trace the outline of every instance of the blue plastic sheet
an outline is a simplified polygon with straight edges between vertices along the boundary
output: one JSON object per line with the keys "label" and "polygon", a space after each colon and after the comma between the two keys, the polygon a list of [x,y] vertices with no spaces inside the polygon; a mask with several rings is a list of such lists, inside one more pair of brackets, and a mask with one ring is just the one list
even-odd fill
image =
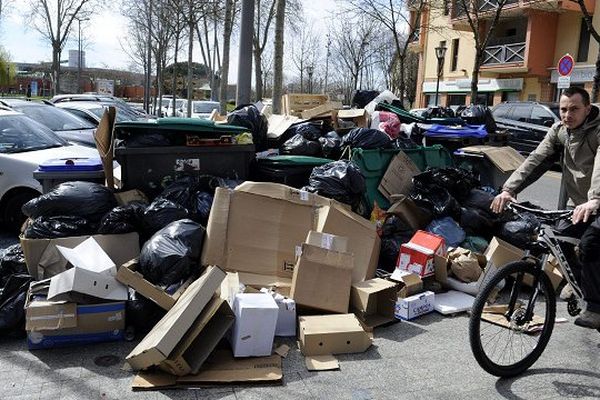
{"label": "blue plastic sheet", "polygon": [[473,125],[453,126],[449,126],[434,124],[424,132],[426,137],[434,137],[457,138],[471,137],[474,138],[484,138],[489,134],[485,128],[485,125]]}

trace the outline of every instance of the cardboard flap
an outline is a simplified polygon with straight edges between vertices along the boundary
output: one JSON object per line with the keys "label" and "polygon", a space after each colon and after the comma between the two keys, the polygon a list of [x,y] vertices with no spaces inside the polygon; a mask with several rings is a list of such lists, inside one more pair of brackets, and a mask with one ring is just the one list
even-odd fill
{"label": "cardboard flap", "polygon": [[204,245],[202,249],[201,260],[202,265],[214,265],[226,268],[226,259],[227,227],[229,216],[229,209],[231,197],[231,193],[229,189],[223,188],[216,188],[213,204],[210,211],[205,233]]}
{"label": "cardboard flap", "polygon": [[56,245],[56,248],[61,254],[72,266],[82,268],[93,272],[109,274],[114,276],[117,272],[116,266],[115,264],[94,239],[92,236],[75,247],[71,248],[59,245]]}
{"label": "cardboard flap", "polygon": [[77,326],[77,303],[42,301],[33,301],[28,304],[26,310],[26,325],[25,329],[28,331],[53,330],[68,328],[73,328]]}
{"label": "cardboard flap", "polygon": [[391,161],[379,185],[378,189],[390,202],[393,194],[409,194],[413,186],[412,181],[412,177],[420,173],[419,169],[413,161],[403,152],[399,152]]}
{"label": "cardboard flap", "polygon": [[120,283],[112,276],[86,270],[78,267],[74,267],[51,278],[48,293],[48,300],[57,301],[65,300],[70,301],[79,299],[79,294],[91,296],[101,299],[120,301],[126,301],[128,298],[128,291],[126,287]]}
{"label": "cardboard flap", "polygon": [[309,356],[305,357],[305,365],[309,371],[317,371],[334,370],[339,369],[339,363],[337,359],[332,355],[323,355],[321,356]]}
{"label": "cardboard flap", "polygon": [[318,205],[324,206],[330,204],[331,200],[321,196],[305,191],[281,184],[268,182],[255,182],[247,181],[235,187],[235,192],[244,193],[284,200],[295,203],[309,206]]}
{"label": "cardboard flap", "polygon": [[348,238],[346,237],[325,233],[310,230],[305,243],[315,246],[321,247],[330,250],[338,252],[347,252],[348,246]]}
{"label": "cardboard flap", "polygon": [[279,138],[288,129],[295,123],[296,123],[302,120],[296,116],[288,115],[284,115],[272,114],[268,119],[268,129],[267,136],[270,138]]}
{"label": "cardboard flap", "polygon": [[148,372],[144,371],[137,374],[134,378],[132,382],[132,390],[149,390],[169,388],[175,386],[177,382],[177,377],[173,375],[164,372],[158,371],[154,371]]}
{"label": "cardboard flap", "polygon": [[518,151],[511,147],[507,146],[500,147],[480,145],[478,146],[471,146],[460,149],[460,151],[467,153],[482,154],[486,156],[498,169],[504,173],[516,170],[525,160],[525,159]]}
{"label": "cardboard flap", "polygon": [[337,114],[340,119],[356,118],[365,116],[367,113],[365,109],[340,109]]}
{"label": "cardboard flap", "polygon": [[310,262],[322,264],[335,268],[346,270],[352,270],[354,265],[354,257],[352,253],[339,252],[326,249],[318,246],[314,246],[303,242],[302,247],[302,258],[303,258]]}

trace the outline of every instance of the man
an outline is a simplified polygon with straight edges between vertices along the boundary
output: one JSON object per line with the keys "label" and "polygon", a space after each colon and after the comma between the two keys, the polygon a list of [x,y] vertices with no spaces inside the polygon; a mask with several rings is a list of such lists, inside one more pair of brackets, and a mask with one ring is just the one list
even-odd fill
{"label": "man", "polygon": [[587,306],[585,311],[574,321],[576,325],[600,330],[600,219],[593,220],[592,216],[600,206],[600,132],[600,108],[590,104],[589,94],[582,88],[572,87],[563,91],[559,104],[561,121],[554,124],[539,145],[505,183],[500,194],[495,197],[491,205],[492,210],[497,213],[501,212],[508,203],[516,200],[516,194],[532,183],[532,177],[539,176],[540,169],[545,165],[549,165],[548,161],[562,151],[563,178],[570,202],[575,206],[571,220],[573,225],[563,231],[580,238],[581,279],[579,279]]}

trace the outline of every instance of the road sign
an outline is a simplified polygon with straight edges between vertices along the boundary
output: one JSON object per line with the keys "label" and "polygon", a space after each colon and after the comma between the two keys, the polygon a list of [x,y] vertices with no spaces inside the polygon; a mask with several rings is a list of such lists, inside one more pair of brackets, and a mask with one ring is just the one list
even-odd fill
{"label": "road sign", "polygon": [[559,89],[565,89],[570,87],[570,76],[560,76],[559,78],[558,76],[557,87]]}
{"label": "road sign", "polygon": [[573,57],[569,54],[568,53],[559,59],[557,67],[557,72],[562,76],[570,76],[571,73],[575,64]]}

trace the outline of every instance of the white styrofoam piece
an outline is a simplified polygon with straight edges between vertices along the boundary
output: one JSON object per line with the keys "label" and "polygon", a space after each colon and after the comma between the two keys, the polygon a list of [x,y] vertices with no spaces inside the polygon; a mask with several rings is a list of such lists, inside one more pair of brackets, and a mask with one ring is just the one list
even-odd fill
{"label": "white styrofoam piece", "polygon": [[434,301],[434,309],[438,312],[445,315],[450,314],[457,313],[470,310],[476,297],[459,291],[453,290],[447,291],[449,292],[436,294]]}

